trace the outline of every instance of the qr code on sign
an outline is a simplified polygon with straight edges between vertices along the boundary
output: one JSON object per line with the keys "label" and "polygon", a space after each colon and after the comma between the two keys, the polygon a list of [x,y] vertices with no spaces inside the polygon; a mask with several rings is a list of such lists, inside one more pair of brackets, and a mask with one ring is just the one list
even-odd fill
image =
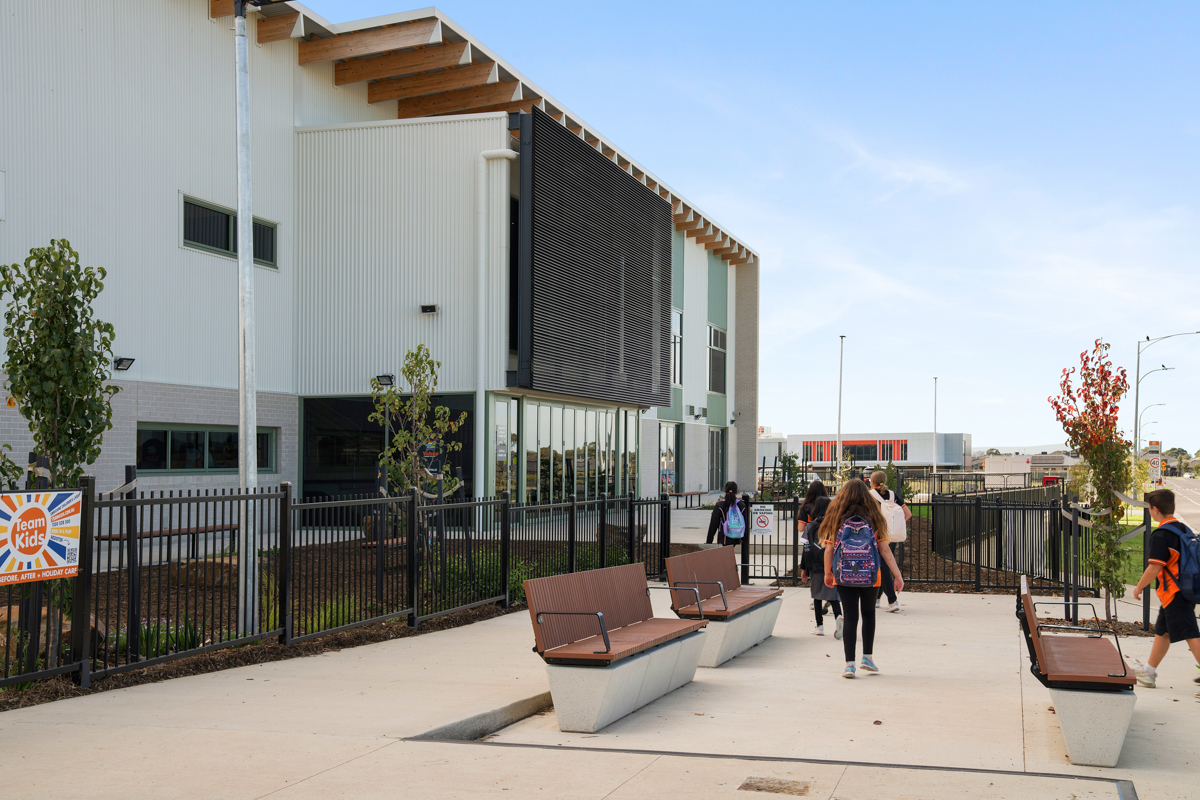
{"label": "qr code on sign", "polygon": [[72,564],[77,563],[78,559],[78,548],[67,548],[66,551],[66,559],[67,563]]}

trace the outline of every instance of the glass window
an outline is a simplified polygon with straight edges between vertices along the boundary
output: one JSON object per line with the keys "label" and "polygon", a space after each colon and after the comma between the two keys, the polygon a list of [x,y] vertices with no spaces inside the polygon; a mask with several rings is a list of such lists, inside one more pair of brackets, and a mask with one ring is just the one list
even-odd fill
{"label": "glass window", "polygon": [[722,394],[726,393],[726,333],[720,329],[709,326],[709,360],[708,365],[709,379],[708,391]]}
{"label": "glass window", "polygon": [[563,434],[563,455],[562,466],[563,474],[562,495],[560,500],[564,501],[575,495],[575,418],[576,410],[572,408],[565,408],[563,412],[562,430]]}
{"label": "glass window", "polygon": [[[136,465],[140,470],[153,471],[172,470],[236,472],[239,460],[237,431],[227,427],[175,429],[158,427],[148,424],[137,429],[138,448]],[[259,472],[276,471],[276,434],[273,430],[260,430],[257,435],[257,455]],[[345,447],[338,447],[336,455],[344,460],[348,455]],[[331,443],[322,441],[319,446],[328,450]]]}
{"label": "glass window", "polygon": [[[183,238],[186,245],[227,255],[237,255],[236,213],[232,210],[190,199],[184,201],[184,223]],[[275,224],[255,218],[252,230],[254,258],[257,263],[268,266],[276,266],[277,230]]]}
{"label": "glass window", "polygon": [[[238,435],[236,431],[209,432],[208,468],[238,469]],[[262,463],[262,455],[260,447],[259,459]]]}
{"label": "glass window", "polygon": [[708,487],[710,491],[720,491],[723,487],[725,480],[725,428],[711,428],[709,432],[709,474]]}
{"label": "glass window", "polygon": [[563,474],[564,470],[563,457],[563,408],[559,406],[552,406],[551,411],[550,444],[552,462],[551,467],[552,491],[551,502],[560,502],[564,499],[563,490]]}
{"label": "glass window", "polygon": [[526,413],[524,430],[526,453],[526,503],[536,503],[537,499],[538,485],[537,421],[538,407],[536,403],[526,402]]}
{"label": "glass window", "polygon": [[586,411],[578,410],[575,415],[575,443],[576,459],[575,476],[575,491],[577,499],[584,499],[587,495],[586,487],[587,483],[587,450],[585,429],[586,425]]}
{"label": "glass window", "polygon": [[546,405],[539,405],[538,410],[538,423],[537,427],[538,447],[538,501],[542,503],[551,502],[551,463],[550,426],[551,408]]}
{"label": "glass window", "polygon": [[167,468],[167,430],[141,429],[137,431],[138,445],[136,463],[137,469],[158,470]]}
{"label": "glass window", "polygon": [[599,460],[597,430],[598,416],[597,411],[589,410],[586,413],[586,435],[587,439],[586,450],[587,467],[586,476],[586,490],[588,499],[595,499],[599,495],[598,484]]}

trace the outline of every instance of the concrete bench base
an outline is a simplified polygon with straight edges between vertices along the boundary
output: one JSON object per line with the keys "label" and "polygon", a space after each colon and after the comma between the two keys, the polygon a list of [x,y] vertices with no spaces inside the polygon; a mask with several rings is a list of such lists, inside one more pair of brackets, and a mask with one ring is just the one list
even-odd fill
{"label": "concrete bench base", "polygon": [[1071,764],[1107,767],[1115,767],[1118,761],[1136,702],[1134,691],[1112,692],[1100,692],[1050,688],[1049,692],[1065,739]]}
{"label": "concrete bench base", "polygon": [[605,667],[573,666],[546,664],[547,675],[559,728],[565,732],[593,733],[693,680],[707,632],[702,629]]}
{"label": "concrete bench base", "polygon": [[714,668],[756,645],[771,636],[782,605],[782,598],[776,598],[728,621],[710,619],[706,628],[707,634],[703,651],[700,657],[699,666]]}

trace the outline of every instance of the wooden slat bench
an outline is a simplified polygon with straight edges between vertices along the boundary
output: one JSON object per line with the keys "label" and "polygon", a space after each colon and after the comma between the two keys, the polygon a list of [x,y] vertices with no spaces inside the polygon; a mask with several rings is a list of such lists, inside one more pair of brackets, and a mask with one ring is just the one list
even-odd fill
{"label": "wooden slat bench", "polygon": [[[1137,677],[1124,660],[1116,634],[1098,627],[1040,624],[1036,615],[1037,605],[1067,606],[1061,601],[1035,603],[1029,591],[1027,576],[1022,576],[1020,593],[1016,602],[1016,612],[1031,662],[1030,671],[1049,691],[1067,745],[1068,755],[1073,764],[1111,767],[1117,764],[1136,701],[1133,689]],[[1105,634],[1114,636],[1112,642],[1103,638]]]}
{"label": "wooden slat bench", "polygon": [[672,609],[682,619],[706,619],[711,621],[700,666],[715,667],[771,637],[782,603],[783,589],[741,585],[736,557],[737,546],[731,546],[709,549],[665,559],[667,578],[672,598]]}
{"label": "wooden slat bench", "polygon": [[534,650],[544,659],[560,730],[591,733],[693,680],[703,644],[707,621],[654,618],[643,563],[627,565],[524,581],[524,586],[536,643]]}

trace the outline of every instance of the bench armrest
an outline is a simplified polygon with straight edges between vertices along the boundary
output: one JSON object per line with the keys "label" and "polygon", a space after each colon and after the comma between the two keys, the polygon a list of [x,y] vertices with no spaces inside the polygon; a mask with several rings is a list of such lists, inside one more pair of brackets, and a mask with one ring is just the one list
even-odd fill
{"label": "bench armrest", "polygon": [[536,615],[536,621],[538,625],[543,624],[543,616],[548,615],[583,616],[593,616],[597,618],[603,640],[605,644],[605,649],[601,651],[594,651],[595,654],[611,653],[611,646],[606,625],[604,620],[604,616],[602,612],[570,612],[548,611],[539,611]]}
{"label": "bench armrest", "polygon": [[[717,585],[719,589],[723,604],[723,610],[728,611],[728,605],[727,600],[722,581],[683,581],[674,583],[673,588],[688,588],[686,587],[680,587],[680,584],[713,585]],[[699,598],[696,604],[700,607]],[[698,590],[696,590],[698,599],[699,597]]]}
{"label": "bench armrest", "polygon": [[[651,589],[655,589],[672,591],[690,591],[695,593],[697,606],[700,614],[700,618],[703,619],[703,614],[700,601],[698,588],[692,587],[653,586],[647,585],[647,596]],[[672,610],[675,610],[674,605],[675,601],[672,594]]]}

